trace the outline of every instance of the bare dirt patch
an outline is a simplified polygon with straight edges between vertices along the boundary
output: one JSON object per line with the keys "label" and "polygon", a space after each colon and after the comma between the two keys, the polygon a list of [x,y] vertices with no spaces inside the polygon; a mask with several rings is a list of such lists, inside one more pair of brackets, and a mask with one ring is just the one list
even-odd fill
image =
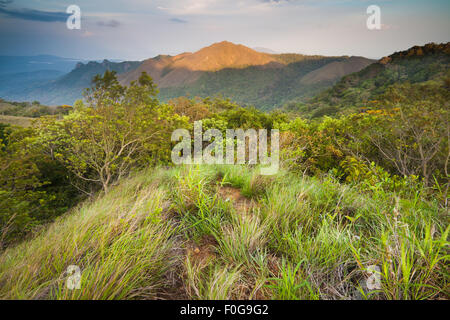
{"label": "bare dirt patch", "polygon": [[239,189],[232,187],[227,186],[223,186],[218,188],[218,195],[223,199],[227,201],[231,201],[237,213],[246,214],[248,210],[256,206],[256,203],[252,200],[247,198],[242,195]]}
{"label": "bare dirt patch", "polygon": [[186,254],[195,259],[193,260],[200,263],[210,259],[214,259],[216,256],[216,251],[215,247],[217,243],[216,239],[212,236],[203,236],[198,244],[194,242],[187,243]]}

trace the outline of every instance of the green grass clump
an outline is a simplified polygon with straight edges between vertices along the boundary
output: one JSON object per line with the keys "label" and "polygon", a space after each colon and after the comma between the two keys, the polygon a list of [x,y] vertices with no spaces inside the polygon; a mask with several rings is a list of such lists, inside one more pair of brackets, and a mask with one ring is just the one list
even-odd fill
{"label": "green grass clump", "polygon": [[[0,298],[7,299],[110,299],[153,298],[158,297],[158,291],[165,286],[164,274],[176,260],[172,252],[177,245],[174,239],[174,228],[165,217],[168,206],[165,192],[141,177],[137,177],[124,182],[110,194],[91,203],[87,203],[53,224],[38,237],[15,248],[6,250],[0,257]],[[66,287],[65,270],[71,265],[79,266],[82,271],[81,290],[70,290]]]}
{"label": "green grass clump", "polygon": [[[142,172],[126,180],[106,195],[86,203],[55,222],[33,239],[0,254],[0,297],[4,299],[154,299],[158,298],[219,299],[445,299],[449,297],[448,248],[448,212],[434,201],[428,202],[419,195],[411,199],[401,198],[395,193],[372,194],[338,182],[332,178],[310,178],[283,171],[273,177],[260,177],[258,168],[240,166],[188,166]],[[81,289],[69,290],[65,284],[65,271],[70,264],[80,266],[82,273]],[[370,265],[379,267],[379,286],[372,288],[367,287]],[[232,189],[244,205],[223,197],[223,188]]]}

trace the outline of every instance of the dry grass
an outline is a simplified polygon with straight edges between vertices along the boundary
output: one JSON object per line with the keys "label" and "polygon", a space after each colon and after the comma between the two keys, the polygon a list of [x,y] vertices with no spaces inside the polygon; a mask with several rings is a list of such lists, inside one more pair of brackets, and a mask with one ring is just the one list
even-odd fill
{"label": "dry grass", "polygon": [[32,118],[16,116],[0,115],[0,123],[8,124],[13,125],[24,127],[29,127],[34,119]]}

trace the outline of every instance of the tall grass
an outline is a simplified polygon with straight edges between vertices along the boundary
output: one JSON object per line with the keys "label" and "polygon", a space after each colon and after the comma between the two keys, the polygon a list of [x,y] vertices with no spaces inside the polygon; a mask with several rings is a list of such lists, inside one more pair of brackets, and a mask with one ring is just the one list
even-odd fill
{"label": "tall grass", "polygon": [[[418,192],[410,198],[400,198],[397,194],[362,192],[357,188],[341,184],[332,178],[310,178],[283,171],[273,177],[261,177],[258,169],[242,166],[188,166],[139,173],[125,181],[107,195],[86,203],[53,224],[35,238],[0,254],[0,299],[145,299],[168,298],[215,299],[445,299],[449,297],[449,241],[448,213],[435,202],[425,201]],[[221,197],[220,188],[233,188],[254,205],[244,210],[237,208],[236,204]],[[82,269],[81,290],[67,289],[65,271],[69,265],[77,265]],[[367,285],[369,266],[378,266],[380,283],[373,289]]]}
{"label": "tall grass", "polygon": [[[163,275],[176,260],[172,253],[176,245],[174,238],[174,229],[164,216],[168,206],[164,192],[141,177],[126,181],[108,195],[86,204],[53,224],[38,237],[15,248],[6,250],[0,257],[0,297],[4,299],[123,299],[138,298],[153,298],[158,296],[158,291],[165,286]],[[81,290],[69,290],[66,285],[65,271],[69,265],[77,265],[82,271]]]}

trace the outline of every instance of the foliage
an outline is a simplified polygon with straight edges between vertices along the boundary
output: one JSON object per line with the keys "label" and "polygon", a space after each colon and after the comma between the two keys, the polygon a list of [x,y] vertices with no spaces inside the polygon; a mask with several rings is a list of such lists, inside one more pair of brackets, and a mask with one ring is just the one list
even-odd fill
{"label": "foliage", "polygon": [[0,132],[1,147],[0,155],[0,246],[5,246],[10,242],[18,239],[38,225],[50,221],[57,216],[67,211],[78,199],[77,193],[69,184],[65,170],[60,164],[46,155],[40,145],[36,143],[36,132],[31,128],[24,129],[16,127],[8,127],[2,126]]}
{"label": "foliage", "polygon": [[307,118],[319,118],[327,115],[331,116],[346,115],[372,108],[371,101],[377,100],[393,85],[409,82],[413,84],[439,80],[450,76],[449,70],[450,62],[450,43],[442,44],[435,44],[431,43],[421,47],[414,47],[406,51],[395,53],[390,56],[386,57],[358,72],[345,76],[331,88],[319,93],[313,98],[308,101],[296,98],[286,103],[283,109],[295,110],[297,114]]}
{"label": "foliage", "polygon": [[0,114],[4,116],[17,116],[21,117],[38,118],[47,115],[60,114],[64,112],[63,109],[65,109],[60,107],[54,108],[47,106],[41,105],[37,100],[31,103],[27,102],[14,102],[0,101]]}
{"label": "foliage", "polygon": [[170,106],[158,103],[154,98],[156,90],[150,78],[145,74],[128,88],[120,86],[113,72],[109,72],[95,79],[93,89],[88,91],[86,105],[82,102],[77,103],[74,110],[68,106],[60,108],[68,115],[40,117],[33,126],[25,129],[0,124],[0,211],[1,245],[5,246],[21,238],[40,225],[50,222],[56,217],[65,212],[82,198],[82,193],[94,193],[100,186],[105,191],[132,170],[157,163],[167,163],[170,158],[171,145],[167,143],[174,128],[186,126],[186,119],[175,114]]}
{"label": "foliage", "polygon": [[104,76],[97,76],[93,82],[93,88],[87,91],[86,99],[88,104],[78,103],[74,111],[60,120],[53,118],[44,118],[40,123],[40,142],[77,177],[86,183],[102,186],[104,192],[108,191],[109,187],[128,174],[134,166],[145,165],[152,162],[168,162],[170,154],[170,144],[165,143],[170,139],[171,131],[184,125],[184,119],[173,113],[172,108],[167,105],[159,104],[155,98],[156,90],[150,77],[143,73],[138,82],[134,82],[128,87],[121,86],[117,80],[114,72],[105,72]]}
{"label": "foliage", "polygon": [[392,166],[401,176],[419,175],[423,178],[426,185],[430,185],[433,175],[440,180],[447,179],[449,173],[448,164],[450,156],[449,144],[450,122],[450,91],[437,84],[421,84],[415,85],[406,84],[391,87],[380,101],[382,108],[378,114],[376,124],[369,129],[368,136],[373,145],[377,147],[382,158]]}
{"label": "foliage", "polygon": [[282,157],[285,165],[292,169],[303,171],[310,174],[332,173],[344,182],[365,182],[367,186],[383,186],[391,191],[409,192],[416,187],[420,190],[420,185],[431,187],[437,183],[441,200],[446,201],[448,191],[449,133],[449,91],[440,83],[425,83],[423,84],[406,84],[393,86],[365,113],[353,114],[335,119],[325,117],[322,121],[308,121],[298,118],[290,122],[282,137]]}

